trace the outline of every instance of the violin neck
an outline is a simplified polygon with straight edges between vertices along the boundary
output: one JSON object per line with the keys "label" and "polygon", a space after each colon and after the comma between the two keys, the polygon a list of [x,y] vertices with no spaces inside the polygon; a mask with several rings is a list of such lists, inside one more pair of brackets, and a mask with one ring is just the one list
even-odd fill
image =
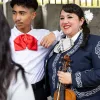
{"label": "violin neck", "polygon": [[60,94],[60,100],[65,100],[65,87],[62,83],[61,85]]}

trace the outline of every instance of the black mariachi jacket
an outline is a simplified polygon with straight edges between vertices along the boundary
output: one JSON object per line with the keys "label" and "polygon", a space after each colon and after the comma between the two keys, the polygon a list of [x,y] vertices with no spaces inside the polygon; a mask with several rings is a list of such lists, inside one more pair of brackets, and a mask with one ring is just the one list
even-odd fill
{"label": "black mariachi jacket", "polygon": [[[47,77],[49,77],[49,79],[50,80],[46,80],[46,84],[49,82],[47,81],[49,81],[50,89],[52,97],[54,92],[57,88],[57,84],[58,80],[57,75],[57,71],[58,71],[60,66],[62,66],[61,59],[64,55],[70,51],[72,52],[75,51],[70,57],[72,61],[70,64],[71,64],[71,68],[70,66],[69,70],[72,74],[72,88],[75,92],[77,96],[77,100],[100,100],[100,36],[90,35],[87,45],[85,48],[81,48],[79,47],[76,51],[74,50],[78,47],[77,46],[72,48],[68,51],[61,54],[54,53],[53,50],[49,54],[46,59],[45,62],[46,79],[48,79]],[[75,41],[75,45],[79,44],[79,38]],[[48,85],[45,86],[47,86],[48,89]]]}

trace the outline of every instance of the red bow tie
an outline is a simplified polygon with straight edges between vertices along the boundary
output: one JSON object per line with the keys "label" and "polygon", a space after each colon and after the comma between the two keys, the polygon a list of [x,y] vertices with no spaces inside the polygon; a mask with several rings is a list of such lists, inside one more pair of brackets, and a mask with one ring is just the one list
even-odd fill
{"label": "red bow tie", "polygon": [[15,50],[17,51],[26,49],[26,47],[30,50],[37,50],[37,39],[34,37],[28,34],[22,34],[24,35],[19,35],[19,36],[15,38],[14,43]]}

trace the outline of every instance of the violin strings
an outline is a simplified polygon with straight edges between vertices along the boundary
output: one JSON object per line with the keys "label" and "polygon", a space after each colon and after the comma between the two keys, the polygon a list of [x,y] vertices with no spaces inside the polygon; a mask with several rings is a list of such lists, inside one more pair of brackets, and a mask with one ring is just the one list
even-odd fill
{"label": "violin strings", "polygon": [[57,100],[59,100],[60,89],[61,87],[61,83],[59,83],[58,89]]}

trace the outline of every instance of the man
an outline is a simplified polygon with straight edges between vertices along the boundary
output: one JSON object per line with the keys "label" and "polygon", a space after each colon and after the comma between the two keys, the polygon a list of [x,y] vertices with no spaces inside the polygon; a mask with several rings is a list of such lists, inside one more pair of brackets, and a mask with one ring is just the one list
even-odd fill
{"label": "man", "polygon": [[[43,82],[44,72],[44,61],[45,57],[51,48],[53,46],[50,46],[53,42],[55,39],[56,31],[54,32],[55,34],[51,33],[47,30],[43,29],[33,29],[32,24],[31,26],[32,19],[33,21],[36,16],[36,9],[38,8],[38,4],[36,0],[13,0],[10,2],[11,8],[12,6],[13,19],[15,23],[15,25],[13,29],[11,30],[11,34],[10,41],[12,53],[12,57],[14,61],[20,64],[24,67],[25,71],[27,74],[28,80],[32,85],[34,92],[36,100],[47,100],[43,86],[44,80]],[[46,46],[48,48],[45,48]],[[45,47],[43,47],[44,45]]]}

